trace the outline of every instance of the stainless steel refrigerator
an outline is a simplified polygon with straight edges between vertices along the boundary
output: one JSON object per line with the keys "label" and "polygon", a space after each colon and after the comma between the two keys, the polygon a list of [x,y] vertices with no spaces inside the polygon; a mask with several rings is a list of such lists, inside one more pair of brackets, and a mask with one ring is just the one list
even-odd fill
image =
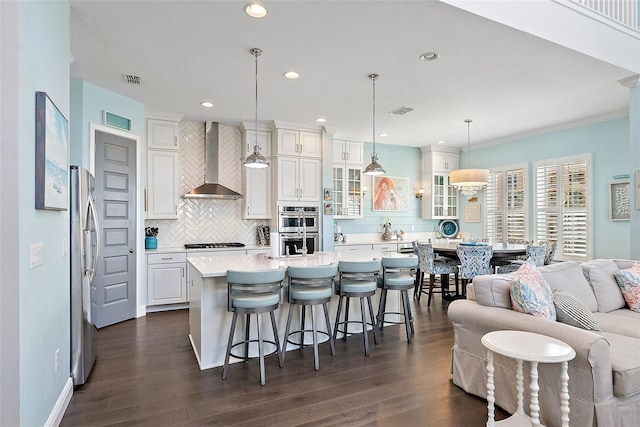
{"label": "stainless steel refrigerator", "polygon": [[71,270],[70,274],[71,338],[71,375],[74,385],[84,384],[95,362],[96,356],[96,341],[97,329],[94,324],[92,314],[96,308],[94,280],[99,256],[100,234],[94,195],[95,191],[95,181],[93,175],[87,170],[79,166],[70,166],[70,238]]}

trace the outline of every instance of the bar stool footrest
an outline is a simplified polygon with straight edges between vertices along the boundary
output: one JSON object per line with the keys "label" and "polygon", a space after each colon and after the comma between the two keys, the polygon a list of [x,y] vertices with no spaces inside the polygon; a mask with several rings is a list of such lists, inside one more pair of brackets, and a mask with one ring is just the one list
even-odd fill
{"label": "bar stool footrest", "polygon": [[[229,353],[231,357],[245,361],[249,361],[250,360],[255,359],[259,356],[241,356],[233,353],[233,349],[238,346],[253,343],[257,343],[260,341],[257,339],[250,339],[252,340],[238,342],[232,345]],[[264,357],[270,356],[278,352],[278,347],[275,341],[269,340],[263,340],[263,343],[272,345],[276,348],[272,352],[264,354]]]}
{"label": "bar stool footrest", "polygon": [[[291,341],[289,338],[291,335],[305,333],[313,334],[313,330],[311,329],[304,329],[306,330],[302,330],[294,331],[290,332],[288,337],[286,337],[286,342],[287,344],[291,344],[300,347],[302,344],[303,348],[305,346],[313,345],[313,343],[302,343]],[[333,334],[328,332],[317,330],[317,334],[320,334],[325,335],[328,339],[324,341],[319,341],[318,344],[321,344],[329,341],[332,335]]]}

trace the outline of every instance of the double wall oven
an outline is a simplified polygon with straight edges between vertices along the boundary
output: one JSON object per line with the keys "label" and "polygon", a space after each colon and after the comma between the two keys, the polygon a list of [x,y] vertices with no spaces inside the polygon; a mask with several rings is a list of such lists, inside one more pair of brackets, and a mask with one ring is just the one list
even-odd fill
{"label": "double wall oven", "polygon": [[280,256],[301,254],[303,243],[303,237],[306,231],[306,239],[307,253],[311,254],[319,250],[319,208],[316,206],[279,206],[278,211],[278,229],[280,241]]}

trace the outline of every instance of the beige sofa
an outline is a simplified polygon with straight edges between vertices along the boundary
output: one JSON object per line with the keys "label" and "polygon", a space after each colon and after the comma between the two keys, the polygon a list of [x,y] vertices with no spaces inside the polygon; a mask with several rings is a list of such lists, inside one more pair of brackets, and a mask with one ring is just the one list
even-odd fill
{"label": "beige sofa", "polygon": [[[627,260],[595,260],[583,263],[569,262],[557,263],[539,268],[550,287],[564,290],[572,294],[591,310],[601,331],[590,331],[556,321],[547,320],[511,310],[509,286],[512,274],[477,276],[468,287],[466,300],[457,300],[450,304],[448,314],[454,326],[454,345],[452,351],[452,364],[453,382],[469,393],[486,398],[486,350],[480,340],[485,333],[496,330],[521,330],[552,336],[565,342],[574,348],[577,357],[569,363],[570,420],[572,426],[631,427],[640,426],[640,313],[632,311],[626,305],[614,277],[615,270],[629,267],[634,262]],[[561,418],[559,401],[560,369],[558,365],[539,364],[541,420],[548,427],[559,426]],[[515,361],[496,354],[495,359],[495,392],[496,404],[512,414],[517,408]],[[529,405],[528,378],[525,382],[525,409]]]}

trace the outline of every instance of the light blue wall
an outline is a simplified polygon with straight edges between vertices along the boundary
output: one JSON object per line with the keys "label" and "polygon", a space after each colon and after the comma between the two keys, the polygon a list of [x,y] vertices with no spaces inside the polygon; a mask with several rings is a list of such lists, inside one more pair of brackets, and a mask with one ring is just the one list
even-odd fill
{"label": "light blue wall", "polygon": [[131,99],[98,86],[90,82],[81,80],[71,80],[71,109],[72,117],[71,136],[72,140],[70,158],[72,164],[80,164],[88,168],[90,156],[90,123],[103,125],[103,111],[107,111],[131,119],[131,133],[139,137],[142,142],[145,134],[144,105]]}
{"label": "light blue wall", "polygon": [[[391,212],[373,211],[372,206],[373,186],[371,177],[364,176],[364,184],[368,186],[368,191],[364,198],[364,218],[359,219],[337,220],[335,222],[344,234],[359,233],[381,233],[386,216],[390,218],[393,231],[402,229],[409,234],[413,225],[415,232],[433,232],[439,221],[422,219],[421,202],[415,198],[415,191],[422,186],[421,179],[421,152],[419,148],[376,143],[376,153],[378,157],[378,161],[384,168],[387,176],[400,177],[405,177],[409,179],[408,191],[406,195],[408,210],[404,211]],[[372,147],[372,143],[365,143],[364,150],[365,166],[370,163]]]}
{"label": "light blue wall", "polygon": [[[611,182],[615,182],[613,175],[631,174],[631,164],[629,160],[629,121],[627,117],[532,137],[511,143],[489,147],[462,154],[460,163],[465,165],[469,158],[471,167],[490,168],[527,162],[529,166],[529,193],[533,198],[533,176],[532,163],[539,160],[548,159],[587,153],[592,153],[593,169],[593,258],[625,258],[630,256],[630,222],[609,221],[608,205],[609,201],[608,189]],[[484,211],[483,223],[465,224],[463,213],[461,217],[461,230],[471,232],[474,237],[483,237]],[[462,214],[467,201],[461,197]],[[533,218],[533,206],[529,206],[529,218]],[[483,190],[480,200],[483,205],[485,195]],[[530,227],[529,236],[534,236]],[[531,228],[534,222],[530,220]]]}
{"label": "light blue wall", "polygon": [[[35,191],[35,129],[34,125],[35,109],[35,92],[45,91],[68,120],[70,111],[69,84],[70,15],[68,1],[24,1],[20,3],[19,34],[20,39],[19,122],[19,157],[20,179],[15,182],[16,190],[19,194],[19,243],[17,249],[20,254],[19,270],[20,391],[20,424],[26,426],[41,426],[46,422],[69,377],[70,344],[69,339],[69,257],[62,255],[63,241],[68,245],[69,219],[68,211],[47,211],[34,209]],[[30,245],[38,242],[44,243],[44,265],[30,269]],[[54,353],[60,348],[60,369],[56,372],[54,368]]]}

